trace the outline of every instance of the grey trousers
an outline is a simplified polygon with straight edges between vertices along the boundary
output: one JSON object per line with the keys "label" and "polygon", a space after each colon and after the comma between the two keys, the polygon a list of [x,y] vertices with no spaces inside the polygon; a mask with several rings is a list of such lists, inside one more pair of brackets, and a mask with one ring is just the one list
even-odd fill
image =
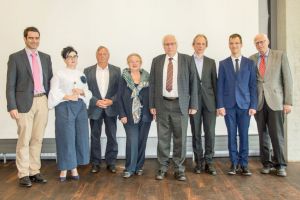
{"label": "grey trousers", "polygon": [[171,142],[172,135],[173,137],[173,154],[172,158],[174,165],[174,172],[184,172],[185,168],[183,164],[185,160],[186,154],[186,138],[187,134],[188,114],[184,115],[181,113],[178,99],[170,101],[168,100],[163,100],[164,108],[157,111],[157,123],[158,139],[157,154],[159,165],[159,170],[166,172],[168,170]]}

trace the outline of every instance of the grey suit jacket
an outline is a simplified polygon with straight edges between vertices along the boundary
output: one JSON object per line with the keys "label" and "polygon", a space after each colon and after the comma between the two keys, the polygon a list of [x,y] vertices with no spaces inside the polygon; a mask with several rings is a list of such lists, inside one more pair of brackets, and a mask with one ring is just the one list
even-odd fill
{"label": "grey suit jacket", "polygon": [[[283,105],[292,105],[293,88],[292,77],[288,61],[286,54],[282,51],[276,50],[272,50],[270,49],[267,62],[265,74],[264,78],[261,77],[258,69],[257,77],[258,83],[257,81],[258,93],[258,110],[262,109],[265,97],[266,102],[271,109],[275,111],[283,110]],[[258,63],[259,54],[257,53],[249,57],[254,61],[257,67]]]}
{"label": "grey suit jacket", "polygon": [[[7,110],[10,111],[16,109],[21,113],[27,113],[31,109],[33,101],[34,91],[34,85],[31,67],[25,49],[17,52],[10,55],[8,62],[7,79],[6,90],[7,106]],[[50,88],[50,81],[53,75],[52,68],[52,64],[51,59],[49,55],[41,52],[38,52],[42,67],[43,79],[43,85],[47,95],[48,95]]]}
{"label": "grey suit jacket", "polygon": [[[212,59],[205,56],[204,55],[203,64],[201,78],[197,72],[197,80],[198,84],[197,85],[198,87],[199,105],[203,103],[207,108],[210,112],[212,112],[216,111],[216,107],[217,83],[217,77],[215,60]],[[197,69],[196,64],[193,55],[192,58],[191,65]],[[203,100],[203,102],[200,101]]]}
{"label": "grey suit jacket", "polygon": [[[191,65],[191,57],[187,55],[178,53],[178,73],[177,80],[178,88],[179,102],[181,113],[185,115],[188,114],[188,108],[198,109],[197,81],[197,75],[196,68]],[[163,70],[166,54],[157,56],[153,59],[151,67],[150,78],[150,82],[149,107],[151,108],[155,108],[159,111],[162,110],[163,102],[162,88],[163,86]]]}
{"label": "grey suit jacket", "polygon": [[[105,97],[102,97],[99,90],[96,77],[96,73],[97,65],[94,65],[87,68],[85,68],[84,73],[86,76],[89,89],[92,93],[93,97],[91,98],[88,110],[88,114],[90,119],[92,119],[97,120],[102,114],[102,112],[105,112],[107,116],[113,117],[118,115],[118,97],[117,97],[121,72],[120,68],[110,64],[108,65],[109,73],[109,83],[107,93]],[[97,100],[106,99],[110,99],[114,102],[113,103],[112,105],[105,109],[99,108],[96,104]]]}

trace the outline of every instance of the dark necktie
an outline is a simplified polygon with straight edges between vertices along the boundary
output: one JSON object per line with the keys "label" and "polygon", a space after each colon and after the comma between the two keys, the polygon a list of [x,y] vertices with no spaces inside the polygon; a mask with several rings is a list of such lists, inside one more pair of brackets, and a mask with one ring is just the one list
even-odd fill
{"label": "dark necktie", "polygon": [[235,66],[235,72],[238,73],[240,68],[239,65],[239,59],[235,59],[235,63],[236,61]]}
{"label": "dark necktie", "polygon": [[172,59],[174,58],[169,58],[169,61],[167,71],[166,87],[166,89],[169,93],[172,89],[173,81],[173,66]]}
{"label": "dark necktie", "polygon": [[265,63],[265,56],[264,55],[260,55],[261,60],[260,61],[259,68],[259,72],[262,78],[264,78],[266,68]]}

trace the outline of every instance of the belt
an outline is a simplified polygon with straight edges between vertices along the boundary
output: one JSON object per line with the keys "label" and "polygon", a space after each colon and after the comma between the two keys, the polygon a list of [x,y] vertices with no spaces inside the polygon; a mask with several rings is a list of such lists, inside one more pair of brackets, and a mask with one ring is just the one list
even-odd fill
{"label": "belt", "polygon": [[163,97],[164,100],[171,101],[178,100],[180,98],[176,97]]}
{"label": "belt", "polygon": [[45,95],[45,93],[37,93],[39,94],[34,94],[34,97],[41,97]]}

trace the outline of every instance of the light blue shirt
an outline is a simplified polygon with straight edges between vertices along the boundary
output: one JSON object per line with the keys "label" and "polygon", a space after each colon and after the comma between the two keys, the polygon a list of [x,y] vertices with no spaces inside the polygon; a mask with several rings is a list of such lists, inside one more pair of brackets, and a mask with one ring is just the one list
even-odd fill
{"label": "light blue shirt", "polygon": [[203,63],[204,57],[203,55],[199,57],[195,52],[194,54],[194,58],[197,70],[200,80],[201,80],[202,73],[203,67]]}

